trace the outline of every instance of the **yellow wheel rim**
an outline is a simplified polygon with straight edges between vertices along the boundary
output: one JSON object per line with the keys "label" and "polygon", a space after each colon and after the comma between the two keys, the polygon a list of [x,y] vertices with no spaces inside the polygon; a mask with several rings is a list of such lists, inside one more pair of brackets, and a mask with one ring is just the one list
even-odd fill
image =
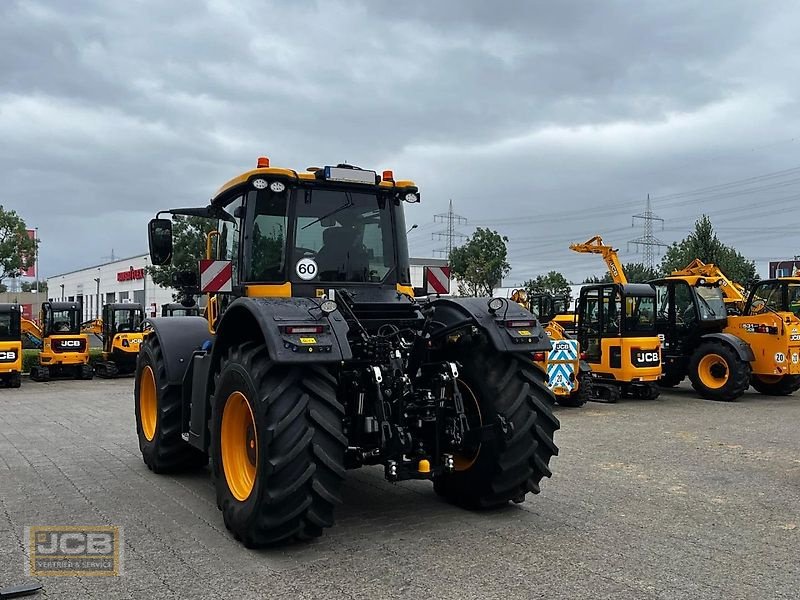
{"label": "yellow wheel rim", "polygon": [[139,415],[143,433],[147,441],[153,441],[155,434],[157,419],[157,406],[158,406],[156,385],[153,371],[150,366],[145,366],[140,376],[139,405]]}
{"label": "yellow wheel rim", "polygon": [[727,362],[722,356],[712,353],[703,357],[698,364],[698,374],[701,381],[706,387],[713,389],[718,389],[724,386],[728,381],[730,373]]}
{"label": "yellow wheel rim", "polygon": [[250,495],[253,489],[256,477],[258,457],[258,447],[255,422],[250,404],[242,392],[236,391],[229,396],[224,406],[222,418],[221,433],[221,450],[223,471],[231,494],[239,501],[245,501]]}
{"label": "yellow wheel rim", "polygon": [[[482,426],[482,416],[480,410],[480,406],[477,397],[469,386],[463,380],[458,379],[457,384],[462,397],[465,412],[470,429]],[[477,459],[480,452],[481,446],[479,442],[476,446],[468,447],[462,447],[459,452],[453,454],[454,466],[456,471],[465,471],[472,467]]]}

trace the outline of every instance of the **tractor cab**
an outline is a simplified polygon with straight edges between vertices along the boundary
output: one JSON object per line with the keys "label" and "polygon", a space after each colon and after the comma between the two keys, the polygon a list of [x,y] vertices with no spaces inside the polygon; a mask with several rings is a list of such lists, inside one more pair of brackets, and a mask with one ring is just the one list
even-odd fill
{"label": "tractor cab", "polygon": [[80,304],[72,302],[46,302],[42,304],[40,320],[44,337],[71,335],[81,335],[81,308]]}
{"label": "tractor cab", "polygon": [[117,303],[115,304],[108,304],[103,307],[103,336],[104,340],[109,340],[114,338],[117,334],[126,333],[137,333],[141,332],[144,319],[144,313],[141,304],[125,303]]}
{"label": "tractor cab", "polygon": [[800,318],[800,278],[792,277],[763,280],[755,284],[746,302],[743,314],[747,316],[752,316],[768,312],[783,312],[792,313],[795,318]]}
{"label": "tractor cab", "polygon": [[578,306],[578,339],[587,361],[592,368],[596,391],[605,385],[610,397],[605,399],[613,402],[619,393],[645,397],[655,397],[658,393],[651,387],[661,374],[660,346],[655,324],[656,302],[655,292],[650,285],[609,283],[585,286],[581,290]]}
{"label": "tractor cab", "polygon": [[200,316],[202,316],[202,311],[198,305],[186,306],[181,303],[170,303],[162,305],[161,317]]}
{"label": "tractor cab", "polygon": [[22,364],[21,319],[21,305],[2,303],[0,307],[0,382],[9,387],[20,387]]}

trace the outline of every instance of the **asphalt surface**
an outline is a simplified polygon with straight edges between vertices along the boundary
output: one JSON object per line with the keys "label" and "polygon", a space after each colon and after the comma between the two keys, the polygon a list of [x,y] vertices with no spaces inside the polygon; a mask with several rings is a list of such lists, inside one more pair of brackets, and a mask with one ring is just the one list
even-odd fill
{"label": "asphalt surface", "polygon": [[118,577],[46,577],[41,597],[58,598],[457,598],[774,599],[800,596],[800,397],[770,398],[750,392],[739,403],[721,404],[696,399],[689,388],[680,387],[655,401],[626,401],[616,405],[591,404],[581,409],[559,409],[561,455],[553,461],[554,478],[544,483],[541,494],[497,512],[472,513],[444,504],[426,482],[386,483],[379,468],[350,472],[336,526],[315,542],[266,551],[249,551],[238,545],[224,528],[207,472],[172,477],[151,474],[141,461],[134,428],[131,380],[86,382],[23,383],[21,390],[0,390],[0,587],[27,581],[23,527],[37,525],[118,525],[124,528],[124,573]]}

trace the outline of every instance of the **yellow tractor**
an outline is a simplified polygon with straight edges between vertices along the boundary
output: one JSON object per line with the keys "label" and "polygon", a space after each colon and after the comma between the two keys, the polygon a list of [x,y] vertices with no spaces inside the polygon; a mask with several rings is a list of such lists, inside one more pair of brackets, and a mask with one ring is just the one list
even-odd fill
{"label": "yellow tractor", "polygon": [[102,359],[95,362],[95,369],[98,377],[105,378],[115,378],[119,376],[131,375],[135,370],[138,353],[143,339],[144,310],[140,304],[132,303],[111,303],[103,306],[102,318],[84,323],[83,331],[93,334],[103,342]]}
{"label": "yellow tractor", "polygon": [[704,398],[725,401],[737,400],[751,384],[758,392],[775,395],[788,395],[800,387],[800,321],[792,305],[797,301],[797,285],[800,279],[784,278],[760,281],[755,287],[745,303],[741,293],[716,266],[696,262],[654,283],[659,298],[658,329],[663,338],[665,369],[662,386],[675,386],[688,375],[695,390]]}
{"label": "yellow tractor", "polygon": [[19,304],[12,304],[2,303],[0,307],[0,380],[6,387],[19,388],[21,383],[22,361],[22,349],[21,308]]}
{"label": "yellow tractor", "polygon": [[606,263],[613,282],[586,286],[581,289],[577,312],[577,338],[592,370],[594,397],[609,402],[615,402],[622,396],[650,399],[659,397],[657,382],[661,376],[661,343],[656,331],[655,315],[656,309],[654,289],[648,284],[629,284],[615,249],[604,244],[600,236],[595,236],[583,244],[573,244],[569,247],[575,252],[601,254]]}
{"label": "yellow tractor", "polygon": [[172,221],[161,214],[207,217],[217,222],[217,232],[209,236],[209,251],[199,267],[201,288],[208,296],[208,317],[149,318],[135,378],[136,427],[144,463],[157,474],[187,469],[210,462],[217,502],[226,525],[247,548],[316,537],[332,525],[346,469],[379,464],[387,480],[432,480],[435,491],[449,501],[473,509],[488,508],[523,501],[528,492],[538,493],[541,479],[550,475],[549,461],[557,451],[553,438],[559,424],[551,410],[555,399],[529,356],[551,348],[547,335],[530,312],[504,298],[438,297],[419,302],[413,298],[403,205],[420,202],[418,187],[411,181],[344,164],[300,171],[273,167],[262,157],[256,167],[225,183],[206,207],[162,211],[148,224],[152,264],[168,264],[172,254]]}
{"label": "yellow tractor", "polygon": [[94,372],[89,360],[89,337],[81,333],[81,305],[74,302],[43,302],[40,314],[41,329],[29,320],[23,323],[23,330],[41,341],[42,348],[38,358],[38,365],[31,367],[30,380],[43,382],[55,377],[68,377],[87,380],[93,378]]}
{"label": "yellow tractor", "polygon": [[535,363],[547,376],[547,384],[556,397],[556,401],[562,406],[577,407],[583,406],[591,397],[592,382],[591,369],[585,360],[586,356],[580,350],[580,344],[553,318],[558,314],[566,313],[569,303],[566,297],[547,294],[528,294],[522,289],[512,290],[511,299],[531,311],[544,326],[545,331],[552,342],[551,350],[535,352],[532,356]]}

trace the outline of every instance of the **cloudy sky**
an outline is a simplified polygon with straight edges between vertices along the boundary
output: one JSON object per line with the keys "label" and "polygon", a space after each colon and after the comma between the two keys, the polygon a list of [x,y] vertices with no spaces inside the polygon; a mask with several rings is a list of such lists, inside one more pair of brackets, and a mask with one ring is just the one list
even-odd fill
{"label": "cloudy sky", "polygon": [[297,168],[345,161],[417,180],[424,202],[407,210],[413,256],[430,256],[442,243],[431,238],[440,228],[432,216],[447,211],[448,199],[468,221],[463,234],[485,225],[509,236],[511,283],[556,268],[574,280],[605,270],[599,257],[573,254],[567,245],[599,233],[623,250],[623,261],[638,259],[625,243],[642,233],[631,225],[631,215],[642,212],[648,192],[665,227],[655,233],[666,242],[683,238],[699,214],[710,214],[721,238],[757,261],[764,276],[766,261],[800,254],[797,239],[800,192],[800,34],[800,6],[795,2],[712,1],[594,2],[379,1],[325,2],[206,1],[2,0],[0,14],[0,204],[13,208],[41,232],[41,273],[49,275],[97,263],[110,254],[130,256],[146,249],[146,222],[159,207],[203,204],[223,181],[254,165],[257,155],[270,155],[273,164]]}

